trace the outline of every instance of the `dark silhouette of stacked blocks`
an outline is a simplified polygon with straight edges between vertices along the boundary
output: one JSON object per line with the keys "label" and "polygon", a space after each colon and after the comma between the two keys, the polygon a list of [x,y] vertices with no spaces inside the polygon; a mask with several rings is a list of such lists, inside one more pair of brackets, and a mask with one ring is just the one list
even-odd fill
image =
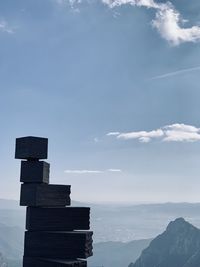
{"label": "dark silhouette of stacked blocks", "polygon": [[49,179],[50,165],[46,162],[40,160],[47,159],[48,149],[48,138],[34,137],[28,137],[16,138],[16,145],[15,158],[22,159],[21,166],[20,180],[23,184],[21,186],[20,206],[27,206],[26,219],[26,227],[24,249],[23,267],[87,267],[86,257],[92,256],[92,232],[88,231],[90,227],[90,208],[84,207],[71,207],[70,192],[70,185],[59,185],[49,184]]}

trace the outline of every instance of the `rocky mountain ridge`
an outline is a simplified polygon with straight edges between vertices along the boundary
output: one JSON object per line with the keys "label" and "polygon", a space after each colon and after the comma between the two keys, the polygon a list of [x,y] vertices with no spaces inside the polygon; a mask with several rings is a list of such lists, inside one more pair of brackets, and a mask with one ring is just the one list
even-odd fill
{"label": "rocky mountain ridge", "polygon": [[135,263],[130,263],[129,267],[176,267],[200,267],[200,230],[184,220],[183,218],[179,218],[174,221],[170,222],[165,231],[160,235],[155,238],[146,249],[144,249],[141,255]]}

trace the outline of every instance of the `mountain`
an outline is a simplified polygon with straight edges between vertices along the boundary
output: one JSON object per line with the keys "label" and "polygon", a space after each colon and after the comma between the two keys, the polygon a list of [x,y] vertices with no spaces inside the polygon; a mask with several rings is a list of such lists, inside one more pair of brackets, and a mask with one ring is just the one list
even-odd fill
{"label": "mountain", "polygon": [[[145,247],[141,247],[141,250],[134,256],[136,248],[125,251],[126,244],[130,248],[133,240],[151,239],[164,231],[166,224],[178,217],[183,217],[188,220],[197,227],[200,227],[200,203],[172,203],[127,205],[107,204],[83,203],[75,201],[71,203],[75,206],[87,206],[91,207],[91,228],[94,232],[95,254],[91,259],[95,264],[92,265],[94,266],[98,265],[97,262],[107,264],[112,264],[115,258],[120,258],[117,252],[117,246],[120,247],[122,260],[126,265],[127,267],[130,262],[134,262],[136,258],[138,258],[141,252]],[[0,250],[9,260],[18,259],[22,253],[23,245],[23,240],[25,224],[25,207],[19,207],[19,201],[8,200],[0,199]],[[109,258],[110,253],[113,255],[113,259]],[[199,255],[194,255],[195,260]],[[9,264],[10,267],[15,265]],[[125,260],[127,256],[128,261]]]}
{"label": "mountain", "polygon": [[0,267],[7,267],[8,266],[6,261],[1,253],[0,254]]}
{"label": "mountain", "polygon": [[8,259],[12,259],[14,260],[22,258],[23,250],[23,245],[24,229],[17,227],[13,227],[7,226],[0,224],[0,252]]}
{"label": "mountain", "polygon": [[9,259],[9,267],[16,266],[15,264],[16,260],[20,260],[22,258],[23,250],[24,229],[25,221],[25,210],[24,208],[19,206],[19,201],[14,200],[0,199],[0,255],[2,254],[8,261]]}
{"label": "mountain", "polygon": [[93,257],[89,258],[88,261],[88,266],[90,267],[94,266],[115,267],[123,267],[128,266],[128,265],[131,261],[135,261],[138,258],[144,248],[148,247],[148,246],[151,240],[149,239],[145,239],[147,240],[137,240],[130,242],[126,243],[120,242],[103,242],[95,244],[94,243]]}
{"label": "mountain", "polygon": [[[112,241],[119,242],[130,242],[133,240],[149,239],[153,238],[164,231],[167,223],[179,217],[182,217],[189,221],[196,226],[200,228],[200,203],[171,203],[149,204],[131,204],[133,205],[107,204],[81,203],[82,202],[72,201],[72,205],[77,206],[87,206],[91,207],[91,229],[95,232],[94,239],[95,243]],[[0,224],[3,224],[7,226],[24,228],[25,222],[25,207],[19,207],[19,201],[6,200],[0,199]]]}
{"label": "mountain", "polygon": [[129,267],[176,267],[200,267],[200,230],[184,220],[183,218],[179,218],[174,221],[170,222],[166,230],[162,234],[158,236],[150,243],[149,247],[144,250],[139,258],[136,262],[129,265]]}
{"label": "mountain", "polygon": [[109,204],[105,205],[101,205],[87,204],[87,205],[91,206],[91,227],[94,231],[95,235],[95,243],[111,241],[128,242],[133,240],[150,239],[155,237],[161,233],[165,230],[167,224],[177,218],[182,217],[189,221],[194,225],[200,228],[200,203],[160,203],[154,204],[123,205],[113,205]]}

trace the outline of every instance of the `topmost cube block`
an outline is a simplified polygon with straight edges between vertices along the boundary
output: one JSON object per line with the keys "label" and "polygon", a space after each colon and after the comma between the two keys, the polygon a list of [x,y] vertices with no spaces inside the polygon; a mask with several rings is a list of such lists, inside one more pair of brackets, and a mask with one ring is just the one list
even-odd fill
{"label": "topmost cube block", "polygon": [[28,136],[28,137],[17,138],[16,140],[16,144],[15,157],[17,159],[39,160],[40,159],[47,159],[48,155],[48,139],[39,137]]}

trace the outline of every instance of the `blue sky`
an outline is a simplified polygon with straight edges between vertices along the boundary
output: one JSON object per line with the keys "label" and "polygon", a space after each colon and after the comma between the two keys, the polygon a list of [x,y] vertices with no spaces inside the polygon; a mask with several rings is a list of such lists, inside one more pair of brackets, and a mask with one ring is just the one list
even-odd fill
{"label": "blue sky", "polygon": [[14,145],[16,137],[31,135],[49,137],[49,161],[51,165],[51,181],[55,183],[72,184],[72,197],[77,200],[95,202],[151,202],[180,201],[199,202],[200,171],[199,167],[200,155],[200,115],[199,100],[200,54],[199,1],[171,1],[170,4],[163,1],[143,0],[111,1],[107,0],[89,1],[47,0],[20,0],[15,2],[9,0],[0,2],[0,104],[1,176],[0,197],[19,199],[19,161],[14,160]]}

